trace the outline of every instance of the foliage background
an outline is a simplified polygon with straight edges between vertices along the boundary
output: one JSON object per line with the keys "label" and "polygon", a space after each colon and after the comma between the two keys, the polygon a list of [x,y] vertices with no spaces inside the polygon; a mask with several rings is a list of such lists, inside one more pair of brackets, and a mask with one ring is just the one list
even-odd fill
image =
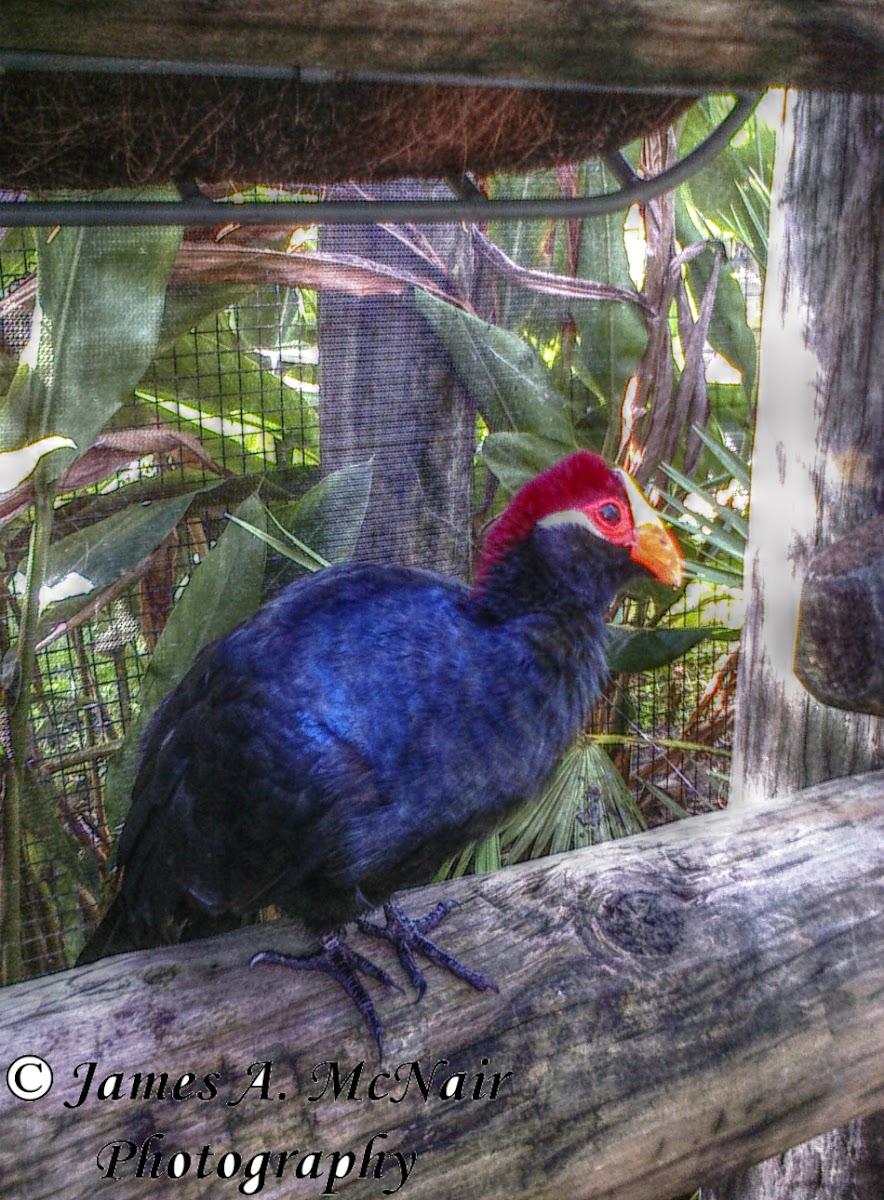
{"label": "foliage background", "polygon": [[[725,803],[741,606],[742,569],[772,137],[761,119],[752,121],[715,165],[649,208],[590,221],[505,223],[465,231],[468,265],[446,266],[429,232],[409,225],[388,232],[422,269],[411,275],[390,259],[328,253],[310,216],[307,190],[303,225],[286,229],[9,231],[0,244],[0,604],[4,980],[69,965],[113,890],[113,847],[128,804],[139,732],[195,653],[295,575],[353,557],[388,458],[369,454],[333,472],[323,430],[332,338],[318,297],[343,292],[368,305],[380,294],[408,307],[415,328],[431,328],[471,406],[470,509],[461,518],[475,548],[487,523],[521,482],[578,446],[624,461],[673,516],[690,559],[690,583],[681,595],[650,587],[623,598],[612,617],[612,682],[583,739],[570,751],[541,803],[447,866],[458,873],[590,843]],[[589,162],[549,172],[481,181],[490,196],[572,195],[615,187],[607,166]],[[697,105],[672,129],[626,149],[635,167],[651,170],[699,142],[728,106],[714,97]],[[383,421],[383,391],[402,371],[401,348],[393,347],[364,385],[367,411],[389,451],[407,460],[412,427]],[[289,195],[270,187],[254,196]]]}

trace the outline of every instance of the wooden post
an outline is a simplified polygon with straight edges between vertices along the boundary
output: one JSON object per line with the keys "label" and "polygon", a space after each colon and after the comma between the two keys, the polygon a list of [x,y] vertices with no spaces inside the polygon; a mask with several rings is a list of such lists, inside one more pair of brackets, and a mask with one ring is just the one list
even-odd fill
{"label": "wooden post", "polygon": [[778,145],[770,233],[771,252],[765,294],[747,562],[748,608],[740,673],[732,801],[768,796],[884,764],[884,721],[866,715],[849,717],[812,699],[792,672],[803,578],[815,552],[884,510],[884,314],[880,302],[884,247],[880,233],[880,192],[884,158],[880,134],[884,115],[884,98],[808,95],[792,99]]}
{"label": "wooden post", "polygon": [[[747,566],[748,606],[738,688],[732,806],[884,765],[884,719],[827,707],[806,692],[793,670],[802,583],[815,551],[884,510],[884,404],[882,354],[884,315],[880,300],[884,247],[880,231],[880,190],[884,167],[881,133],[884,99],[807,94],[791,99],[778,145],[771,218],[771,253],[765,291]],[[704,1200],[800,1200],[845,1197],[841,1184],[854,1171],[868,1180],[867,1161],[884,1157],[878,1124],[845,1129],[765,1163],[742,1178],[703,1191]],[[850,1189],[853,1200],[881,1200],[881,1177]],[[867,620],[862,601],[850,617],[859,624]],[[812,1189],[803,1192],[801,1180],[812,1176]]]}
{"label": "wooden post", "polygon": [[[688,820],[619,842],[409,893],[406,910],[418,914],[446,895],[464,901],[440,930],[440,942],[497,980],[500,994],[478,993],[431,967],[423,1001],[369,984],[385,1027],[386,1051],[382,1063],[354,1007],[327,978],[245,966],[254,949],[304,947],[294,930],[265,926],[200,943],[123,956],[0,990],[0,1067],[25,1054],[40,1055],[55,1071],[52,1092],[29,1104],[0,1087],[0,1196],[17,1200],[85,1200],[101,1193],[117,1147],[116,1180],[133,1197],[156,1195],[157,1180],[134,1178],[143,1151],[144,1170],[183,1175],[168,1191],[180,1198],[237,1195],[271,1152],[263,1194],[270,1197],[333,1194],[374,1198],[399,1191],[406,1166],[408,1200],[480,1195],[489,1200],[654,1200],[684,1192],[712,1174],[757,1159],[884,1104],[884,772],[835,782],[767,805]],[[383,1150],[383,1179],[371,1174]],[[346,1177],[328,1180],[336,1162]]]}
{"label": "wooden post", "polygon": [[[373,462],[372,492],[355,557],[368,561],[394,562],[434,569],[468,579],[472,557],[469,518],[476,417],[475,408],[428,323],[417,313],[412,288],[403,295],[356,298],[337,290],[321,291],[319,301],[321,459],[326,472],[360,461]],[[473,290],[469,238],[460,225],[394,230],[372,226],[324,227],[319,234],[322,251],[374,261],[449,288],[468,298]],[[444,184],[410,181],[358,188],[344,185],[332,190],[330,198],[448,199],[451,191]]]}

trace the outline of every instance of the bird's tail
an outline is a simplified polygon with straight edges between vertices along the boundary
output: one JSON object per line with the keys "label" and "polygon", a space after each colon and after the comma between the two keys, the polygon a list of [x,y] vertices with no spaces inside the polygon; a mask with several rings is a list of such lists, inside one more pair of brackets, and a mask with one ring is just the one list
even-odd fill
{"label": "bird's tail", "polygon": [[137,949],[129,931],[129,924],[121,897],[117,895],[112,902],[108,910],[78,956],[75,966],[80,966],[107,957]]}

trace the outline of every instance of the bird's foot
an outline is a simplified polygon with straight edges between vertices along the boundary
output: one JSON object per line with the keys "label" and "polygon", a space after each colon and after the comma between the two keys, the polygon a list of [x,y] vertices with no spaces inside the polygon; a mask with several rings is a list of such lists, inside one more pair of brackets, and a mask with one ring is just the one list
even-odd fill
{"label": "bird's foot", "polygon": [[321,942],[322,949],[314,954],[302,957],[283,954],[273,950],[267,950],[255,954],[249,962],[249,970],[253,969],[258,963],[271,963],[295,970],[321,971],[335,980],[353,1001],[375,1040],[380,1058],[383,1052],[382,1027],[371,999],[357,973],[361,973],[399,991],[403,990],[388,974],[364,956],[353,950],[332,933],[322,937]]}
{"label": "bird's foot", "polygon": [[400,962],[408,975],[412,984],[418,991],[418,1001],[422,998],[426,989],[426,981],[415,961],[416,952],[477,989],[498,991],[496,984],[489,977],[468,968],[426,936],[458,905],[456,901],[442,901],[425,917],[413,920],[406,915],[394,897],[383,906],[387,925],[380,926],[363,919],[358,920],[358,927],[364,934],[385,939],[395,946]]}

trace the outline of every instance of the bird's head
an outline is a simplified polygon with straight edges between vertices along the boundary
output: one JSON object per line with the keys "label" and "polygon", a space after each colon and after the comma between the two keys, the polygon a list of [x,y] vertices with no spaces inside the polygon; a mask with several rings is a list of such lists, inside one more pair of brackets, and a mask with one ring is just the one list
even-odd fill
{"label": "bird's head", "polygon": [[683,578],[683,559],[677,543],[631,477],[623,469],[609,467],[599,455],[583,451],[573,454],[522,486],[492,527],[486,539],[476,570],[476,586],[480,591],[498,563],[510,557],[519,546],[538,539],[552,546],[557,532],[572,545],[576,537],[588,551],[602,543],[613,550],[610,560],[622,563],[623,576],[640,567],[671,587],[680,585]]}

